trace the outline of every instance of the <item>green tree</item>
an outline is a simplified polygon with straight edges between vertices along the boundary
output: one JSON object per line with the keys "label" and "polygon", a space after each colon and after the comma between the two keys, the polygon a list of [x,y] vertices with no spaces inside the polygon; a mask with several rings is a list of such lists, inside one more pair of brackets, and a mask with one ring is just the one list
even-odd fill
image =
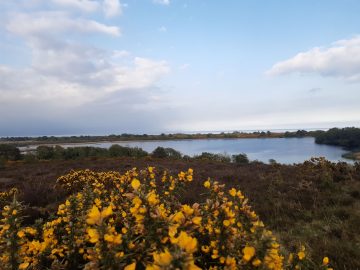
{"label": "green tree", "polygon": [[166,148],[161,147],[157,147],[152,153],[152,156],[156,158],[165,158],[167,157],[167,153],[165,149]]}
{"label": "green tree", "polygon": [[249,160],[246,154],[244,153],[240,153],[242,154],[232,155],[232,159],[234,163],[241,164],[248,164],[249,162]]}

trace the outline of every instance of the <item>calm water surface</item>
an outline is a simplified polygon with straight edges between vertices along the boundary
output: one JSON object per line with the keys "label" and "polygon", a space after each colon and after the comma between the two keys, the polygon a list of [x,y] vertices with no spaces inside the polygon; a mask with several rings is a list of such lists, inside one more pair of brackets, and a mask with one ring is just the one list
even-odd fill
{"label": "calm water surface", "polygon": [[[126,141],[76,144],[76,146],[93,146],[97,147],[108,148],[115,143],[123,146],[140,147],[146,151],[151,153],[157,146],[168,147],[178,150],[183,154],[192,156],[206,152],[227,154],[231,155],[241,153],[246,153],[250,160],[257,160],[267,162],[271,159],[275,159],[277,162],[289,164],[302,162],[313,157],[324,157],[331,161],[341,161],[352,162],[340,156],[346,152],[342,148],[332,146],[315,144],[313,137],[305,138],[285,138],[241,139],[212,139],[190,140],[162,141]],[[75,146],[74,144],[64,144],[63,147]]]}

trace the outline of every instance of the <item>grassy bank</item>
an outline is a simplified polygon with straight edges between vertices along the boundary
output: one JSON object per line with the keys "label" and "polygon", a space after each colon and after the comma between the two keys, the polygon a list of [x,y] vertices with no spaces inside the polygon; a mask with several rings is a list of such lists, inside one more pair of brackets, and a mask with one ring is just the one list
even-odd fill
{"label": "grassy bank", "polygon": [[248,198],[261,219],[276,233],[282,243],[290,250],[295,250],[301,242],[307,245],[313,259],[319,261],[324,256],[329,256],[336,269],[360,269],[360,230],[360,164],[353,166],[343,163],[334,164],[323,160],[315,160],[296,165],[284,165],[274,164],[270,165],[254,162],[246,165],[204,160],[193,160],[189,161],[151,158],[115,158],[74,160],[37,161],[33,163],[13,162],[7,163],[6,167],[0,171],[0,187],[4,190],[15,186],[20,190],[19,197],[27,206],[27,217],[26,222],[31,223],[37,218],[46,217],[56,209],[58,204],[63,201],[67,194],[65,190],[54,189],[55,182],[58,177],[67,173],[71,170],[90,169],[97,171],[106,171],[113,170],[123,172],[134,167],[143,168],[154,165],[159,175],[164,169],[176,174],[180,170],[186,171],[190,167],[194,169],[194,179],[189,189],[180,196],[183,203],[191,203],[203,198],[198,195],[204,193],[203,181],[210,177],[224,183],[229,187],[239,187]]}

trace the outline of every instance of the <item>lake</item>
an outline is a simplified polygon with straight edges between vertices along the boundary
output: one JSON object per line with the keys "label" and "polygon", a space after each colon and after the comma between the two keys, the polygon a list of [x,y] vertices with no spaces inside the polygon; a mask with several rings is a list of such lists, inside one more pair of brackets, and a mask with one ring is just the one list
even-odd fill
{"label": "lake", "polygon": [[[127,141],[109,142],[89,143],[67,144],[62,144],[63,147],[82,146],[90,146],[108,148],[115,143],[123,146],[140,147],[146,151],[151,153],[157,146],[165,147],[169,147],[179,151],[183,154],[191,156],[199,154],[203,152],[219,153],[232,155],[233,154],[246,153],[250,160],[257,160],[267,162],[271,159],[273,159],[280,163],[289,164],[302,162],[313,157],[324,157],[332,162],[340,161],[353,162],[340,156],[346,152],[346,151],[339,147],[315,144],[313,137],[307,137],[305,138],[265,138],[243,139],[211,139],[160,141]],[[36,148],[36,146],[31,146],[28,148],[22,148],[24,151]]]}

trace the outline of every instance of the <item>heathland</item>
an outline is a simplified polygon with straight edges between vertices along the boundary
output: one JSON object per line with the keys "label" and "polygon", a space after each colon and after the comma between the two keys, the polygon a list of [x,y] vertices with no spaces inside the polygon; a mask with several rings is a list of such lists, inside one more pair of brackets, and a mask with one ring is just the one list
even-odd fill
{"label": "heathland", "polygon": [[18,161],[8,162],[5,167],[0,171],[1,187],[3,191],[13,188],[18,188],[17,199],[23,203],[24,224],[31,225],[38,219],[48,220],[55,215],[59,207],[72,192],[55,184],[57,179],[73,170],[79,170],[90,169],[96,172],[106,171],[114,171],[123,173],[134,168],[144,169],[154,166],[155,178],[160,179],[165,171],[170,175],[176,176],[179,171],[187,172],[189,168],[193,169],[193,180],[177,194],[181,204],[206,203],[206,189],[203,184],[209,178],[217,181],[221,184],[226,184],[227,189],[235,188],[242,191],[255,211],[268,228],[272,230],[283,250],[299,255],[299,248],[305,245],[308,264],[301,269],[325,269],[324,266],[316,266],[325,256],[330,258],[331,266],[335,269],[359,269],[360,245],[359,231],[360,225],[360,164],[351,165],[344,163],[331,163],[323,159],[314,159],[296,165],[266,164],[258,162],[229,162],[222,160],[214,160],[210,157],[199,159],[186,160],[173,158],[158,158],[150,156],[143,157],[84,158],[76,160],[47,160]]}
{"label": "heathland", "polygon": [[[206,153],[192,157],[183,155],[174,149],[158,147],[151,154],[141,149],[114,145],[107,149],[92,147],[69,147],[40,145],[34,153],[21,154],[15,143],[0,145],[0,202],[2,218],[0,222],[0,261],[5,269],[135,269],[170,269],[174,266],[187,269],[360,269],[360,163],[349,164],[344,162],[333,163],[321,158],[313,158],[305,162],[291,165],[278,164],[274,159],[267,164],[256,161],[249,161],[246,154],[229,155]],[[345,128],[319,132],[316,136],[317,143],[337,145],[353,151],[359,146],[358,128]],[[286,136],[306,136],[300,131]],[[260,134],[255,136],[270,136],[271,133]],[[20,142],[7,138],[7,142]]]}

